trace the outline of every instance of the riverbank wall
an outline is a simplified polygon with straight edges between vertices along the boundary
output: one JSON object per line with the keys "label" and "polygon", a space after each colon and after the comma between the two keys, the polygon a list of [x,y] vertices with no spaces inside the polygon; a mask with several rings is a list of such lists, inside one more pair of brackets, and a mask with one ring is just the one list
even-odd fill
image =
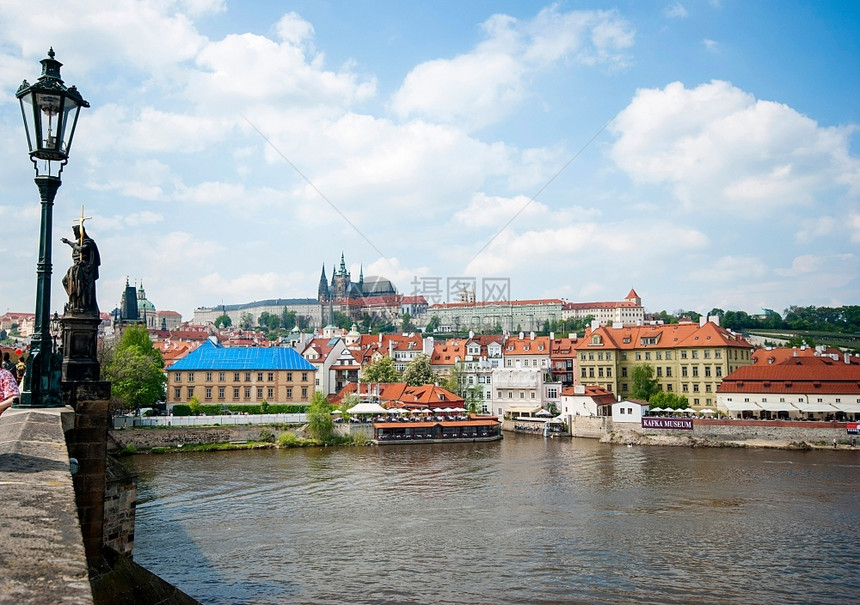
{"label": "riverbank wall", "polygon": [[148,450],[153,448],[180,447],[187,445],[231,443],[239,443],[251,441],[265,441],[283,430],[267,425],[240,425],[234,426],[185,427],[177,428],[154,428],[110,429],[108,435],[108,451],[133,450]]}
{"label": "riverbank wall", "polygon": [[850,448],[856,436],[847,434],[847,424],[840,422],[818,422],[693,419],[693,430],[670,430],[645,428],[633,423],[614,423],[608,419],[605,435],[599,439],[605,442],[626,444],[685,445],[704,447],[766,447],[796,449],[833,448],[834,439],[839,447]]}

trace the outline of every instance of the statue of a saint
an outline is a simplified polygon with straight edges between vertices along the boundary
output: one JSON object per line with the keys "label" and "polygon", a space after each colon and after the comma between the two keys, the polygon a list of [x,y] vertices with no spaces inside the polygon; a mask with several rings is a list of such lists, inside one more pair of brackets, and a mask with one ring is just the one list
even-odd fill
{"label": "statue of a saint", "polygon": [[96,243],[87,235],[83,225],[74,225],[73,230],[75,237],[75,241],[71,241],[65,238],[61,240],[72,248],[72,256],[73,264],[68,270],[62,281],[64,287],[68,295],[69,300],[65,308],[65,313],[80,313],[92,315],[98,315],[99,311],[96,299],[96,290],[95,283],[99,276],[100,256]]}

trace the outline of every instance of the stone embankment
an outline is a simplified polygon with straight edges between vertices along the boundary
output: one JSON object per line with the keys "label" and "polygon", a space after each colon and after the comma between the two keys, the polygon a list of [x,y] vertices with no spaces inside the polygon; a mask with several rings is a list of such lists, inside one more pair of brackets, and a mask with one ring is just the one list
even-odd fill
{"label": "stone embankment", "polygon": [[153,448],[178,447],[189,445],[231,443],[242,443],[252,441],[265,441],[267,436],[276,435],[284,430],[276,427],[260,425],[244,425],[242,426],[225,426],[137,429],[113,429],[109,431],[108,442],[108,448],[113,451],[127,449],[142,451],[149,450]]}
{"label": "stone embankment", "polygon": [[694,420],[693,431],[645,429],[637,425],[610,423],[604,435],[600,438],[600,442],[620,444],[701,447],[773,448],[800,450],[823,449],[833,449],[834,438],[838,449],[853,449],[852,438],[847,432],[845,423],[825,422],[711,420]]}

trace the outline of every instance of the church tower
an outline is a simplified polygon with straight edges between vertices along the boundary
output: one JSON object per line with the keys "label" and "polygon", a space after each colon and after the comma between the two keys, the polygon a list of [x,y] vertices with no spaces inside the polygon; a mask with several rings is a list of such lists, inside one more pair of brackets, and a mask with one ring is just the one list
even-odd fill
{"label": "church tower", "polygon": [[329,289],[327,277],[326,276],[324,264],[323,263],[322,269],[321,276],[318,289],[318,300],[321,304],[327,302],[331,300],[331,293]]}

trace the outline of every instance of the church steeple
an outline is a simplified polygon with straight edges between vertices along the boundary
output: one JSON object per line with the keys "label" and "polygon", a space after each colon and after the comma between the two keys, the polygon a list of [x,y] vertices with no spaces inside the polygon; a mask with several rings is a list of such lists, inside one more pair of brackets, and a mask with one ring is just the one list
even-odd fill
{"label": "church steeple", "polygon": [[323,302],[330,300],[330,292],[326,275],[325,270],[324,264],[323,262],[321,276],[318,289],[318,301]]}
{"label": "church steeple", "polygon": [[347,273],[345,265],[345,261],[344,254],[342,251],[340,266],[340,275],[346,275]]}

